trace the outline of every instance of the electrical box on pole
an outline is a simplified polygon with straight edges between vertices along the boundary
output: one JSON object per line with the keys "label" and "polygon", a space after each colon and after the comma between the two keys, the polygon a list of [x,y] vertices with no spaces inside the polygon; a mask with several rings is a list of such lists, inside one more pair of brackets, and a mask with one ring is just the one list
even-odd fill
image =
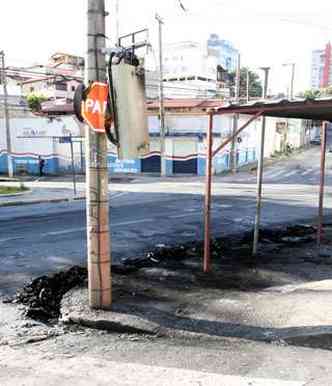
{"label": "electrical box on pole", "polygon": [[125,63],[120,63],[112,66],[112,72],[114,96],[114,102],[116,109],[116,121],[118,136],[118,159],[133,159],[145,154],[149,151],[149,137],[145,104],[145,95],[144,72],[139,70],[138,67]]}
{"label": "electrical box on pole", "polygon": [[76,115],[79,120],[88,122],[91,128],[97,132],[101,133],[106,132],[108,138],[113,144],[117,146],[119,159],[134,159],[146,154],[149,150],[149,138],[147,118],[145,103],[145,71],[143,66],[134,53],[133,47],[128,48],[118,47],[110,51],[108,66],[108,84],[93,83],[87,88],[83,85],[79,86],[76,91],[74,99],[74,107]]}

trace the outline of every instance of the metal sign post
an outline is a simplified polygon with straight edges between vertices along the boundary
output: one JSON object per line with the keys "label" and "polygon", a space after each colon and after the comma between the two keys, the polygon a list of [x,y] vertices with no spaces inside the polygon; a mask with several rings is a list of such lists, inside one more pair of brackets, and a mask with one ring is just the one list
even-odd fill
{"label": "metal sign post", "polygon": [[71,157],[72,169],[73,185],[74,193],[75,197],[77,195],[76,182],[76,177],[75,168],[74,157],[73,142],[71,137],[70,135],[70,139]]}
{"label": "metal sign post", "polygon": [[5,55],[4,51],[0,51],[1,63],[1,70],[2,74],[0,84],[3,83],[4,103],[5,123],[6,131],[7,153],[8,177],[12,178],[14,175],[14,169],[11,144],[10,120],[10,116],[8,104],[8,98],[7,81],[5,63]]}
{"label": "metal sign post", "polygon": [[74,196],[78,195],[77,194],[76,183],[76,175],[75,170],[74,159],[73,142],[71,134],[70,136],[59,137],[59,143],[66,144],[64,143],[68,143],[70,144],[71,154],[71,162],[72,172],[73,184]]}

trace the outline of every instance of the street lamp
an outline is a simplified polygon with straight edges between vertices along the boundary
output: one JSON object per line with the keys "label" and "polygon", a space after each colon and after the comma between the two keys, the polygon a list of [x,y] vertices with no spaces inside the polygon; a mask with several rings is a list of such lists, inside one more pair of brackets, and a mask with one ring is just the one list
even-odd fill
{"label": "street lamp", "polygon": [[268,83],[268,79],[269,75],[270,67],[260,67],[260,68],[264,73],[264,81],[263,92],[263,96],[262,94],[263,99],[266,99],[267,97]]}
{"label": "street lamp", "polygon": [[294,86],[295,68],[295,63],[284,63],[283,65],[284,67],[289,66],[291,66],[291,79],[290,88],[289,99],[292,100],[294,96]]}

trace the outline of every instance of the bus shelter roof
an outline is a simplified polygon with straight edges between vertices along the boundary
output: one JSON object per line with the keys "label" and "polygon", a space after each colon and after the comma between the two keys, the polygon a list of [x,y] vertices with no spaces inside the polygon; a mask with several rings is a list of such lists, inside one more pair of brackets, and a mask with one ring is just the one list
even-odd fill
{"label": "bus shelter roof", "polygon": [[260,113],[264,116],[286,118],[292,118],[312,120],[327,121],[332,122],[332,97],[327,98],[311,99],[302,99],[288,100],[286,99],[258,101],[251,102],[244,104],[232,104],[232,103],[213,109],[214,114],[238,114],[236,113],[254,115]]}

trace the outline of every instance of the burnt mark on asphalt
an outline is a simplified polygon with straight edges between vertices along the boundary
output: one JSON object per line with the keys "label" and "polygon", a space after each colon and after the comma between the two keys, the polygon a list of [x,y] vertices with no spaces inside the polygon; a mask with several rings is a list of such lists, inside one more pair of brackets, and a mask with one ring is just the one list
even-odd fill
{"label": "burnt mark on asphalt", "polygon": [[[139,272],[141,276],[148,276],[150,281],[157,280],[160,284],[164,277],[167,282],[167,286],[175,288],[188,287],[198,283],[201,288],[232,289],[243,290],[259,290],[276,284],[269,278],[263,277],[252,271],[257,265],[258,259],[253,259],[251,255],[252,231],[238,235],[213,239],[211,243],[211,251],[214,264],[212,273],[208,275],[202,273],[201,263],[203,252],[203,241],[194,241],[179,245],[168,246],[162,244],[156,245],[154,249],[148,251],[142,256],[123,260],[122,264],[112,265],[112,272],[121,276]],[[43,321],[50,321],[59,319],[61,302],[63,295],[74,287],[85,285],[87,278],[87,268],[75,266],[68,270],[59,272],[53,275],[38,277],[27,284],[18,292],[12,301],[26,305],[25,315],[30,318]],[[294,225],[270,229],[262,229],[260,233],[261,251],[259,259],[264,258],[264,253],[300,245],[312,241],[316,232],[315,228],[309,225]],[[220,276],[222,271],[222,281]]]}

